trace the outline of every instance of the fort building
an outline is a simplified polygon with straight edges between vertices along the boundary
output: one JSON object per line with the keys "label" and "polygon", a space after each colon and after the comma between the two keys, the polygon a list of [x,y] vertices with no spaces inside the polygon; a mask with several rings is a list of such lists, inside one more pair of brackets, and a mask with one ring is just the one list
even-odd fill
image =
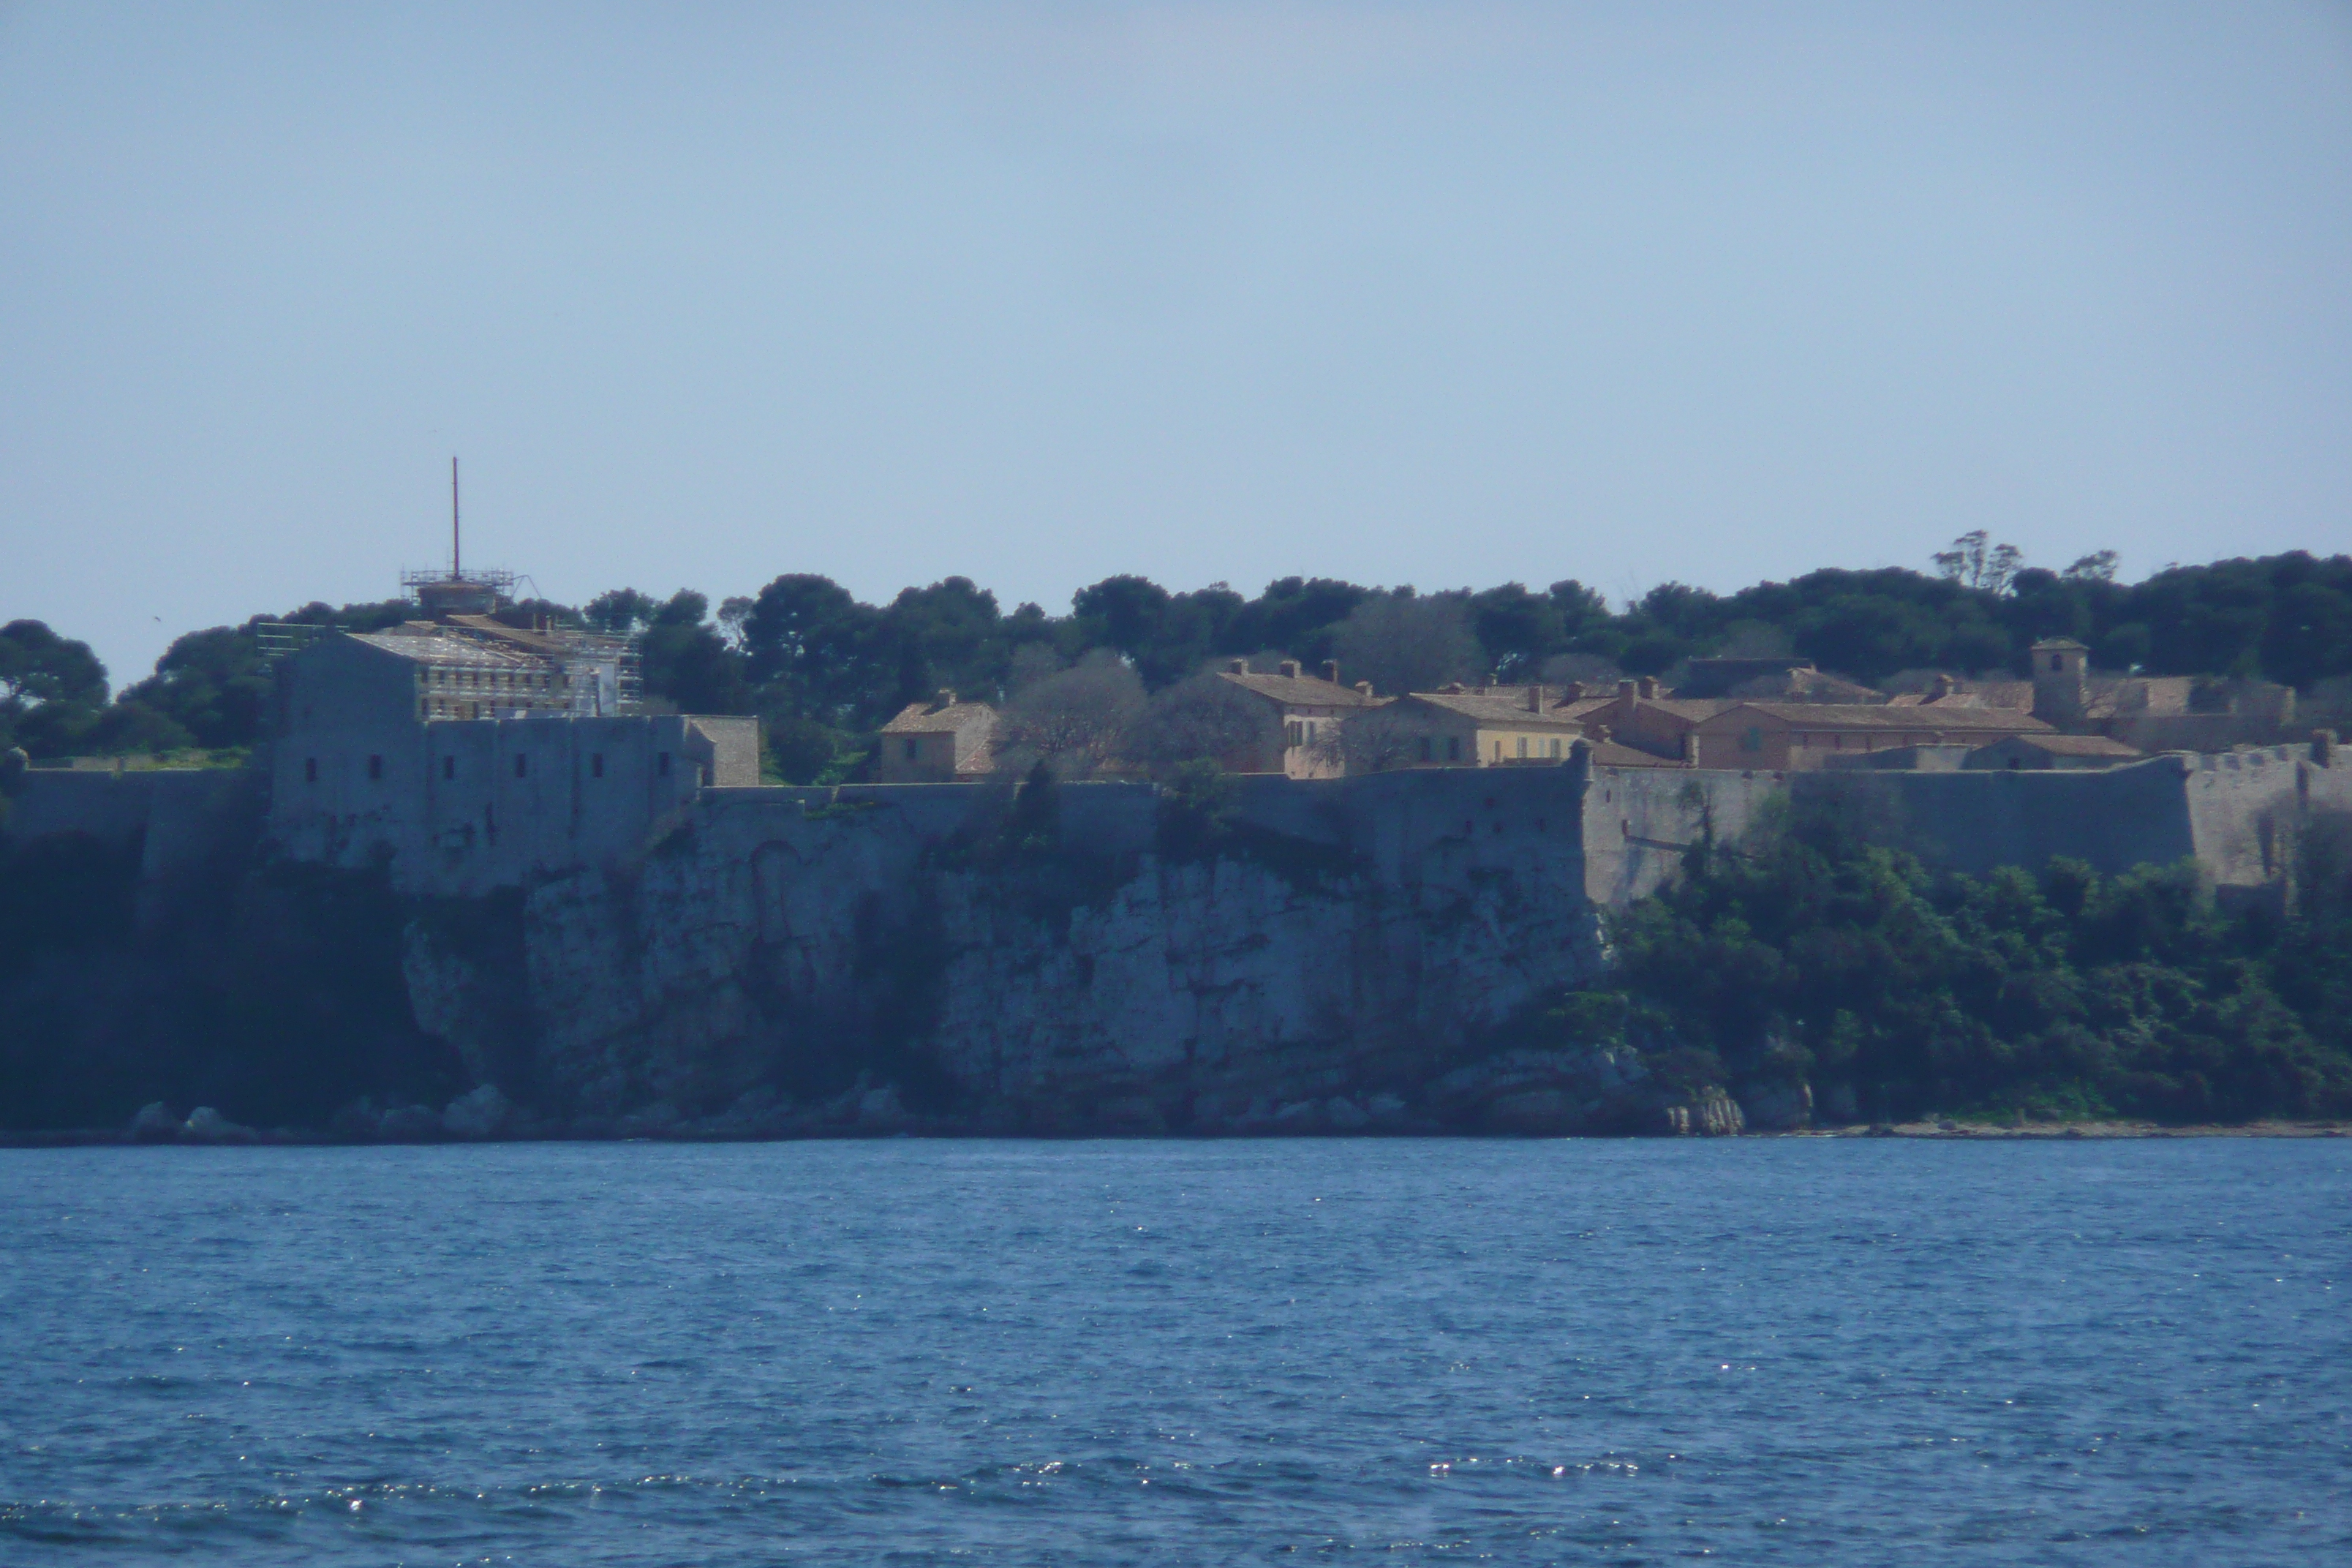
{"label": "fort building", "polygon": [[1801,771],[1832,766],[1845,756],[1964,742],[1983,746],[2012,735],[2049,733],[2051,726],[2032,716],[2011,710],[1965,707],[1908,707],[1737,702],[1697,722],[1691,730],[1692,763],[1697,767]]}
{"label": "fort building", "polygon": [[399,862],[410,879],[458,893],[512,884],[523,877],[639,852],[657,822],[688,805],[704,786],[757,785],[761,774],[756,718],[644,713],[635,695],[635,657],[626,639],[555,626],[506,603],[510,574],[462,574],[454,563],[449,573],[404,574],[422,616],[378,633],[304,629],[300,645],[276,660],[279,726],[268,758],[269,838],[291,858],[353,867]]}
{"label": "fort building", "polygon": [[931,702],[908,704],[881,728],[875,768],[878,781],[887,783],[943,783],[985,775],[994,768],[999,716],[990,704],[961,700],[954,690],[941,689]]}
{"label": "fort building", "polygon": [[2046,770],[2105,768],[2141,760],[2143,753],[2107,736],[2051,733],[2019,733],[1969,751],[1963,766],[1972,769]]}
{"label": "fort building", "polygon": [[1255,737],[1220,760],[1228,772],[1280,774],[1295,779],[1339,777],[1344,769],[1337,726],[1344,720],[1381,704],[1368,682],[1341,685],[1337,662],[1325,663],[1320,679],[1304,674],[1299,661],[1285,659],[1272,674],[1251,672],[1247,659],[1235,658],[1218,675],[1254,700],[1259,716]]}
{"label": "fort building", "polygon": [[1559,765],[1585,727],[1549,705],[1547,689],[1539,686],[1473,690],[1456,683],[1436,692],[1410,693],[1346,719],[1345,765],[1348,773],[1388,771],[1398,768],[1463,766]]}

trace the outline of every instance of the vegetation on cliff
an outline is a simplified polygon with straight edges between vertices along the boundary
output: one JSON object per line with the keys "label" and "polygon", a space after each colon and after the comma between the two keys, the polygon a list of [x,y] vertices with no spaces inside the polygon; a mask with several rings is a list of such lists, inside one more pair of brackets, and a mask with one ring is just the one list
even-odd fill
{"label": "vegetation on cliff", "polygon": [[1978,878],[1933,874],[1849,818],[1790,809],[1756,836],[1696,854],[1682,882],[1611,919],[1615,969],[1608,984],[1549,1000],[1513,1026],[1512,1044],[1643,1046],[1670,1079],[1756,1086],[1809,1078],[1820,1102],[1879,1121],[1930,1114],[2128,1115],[2178,1122],[2352,1114],[2352,862],[2335,836],[2306,841],[2295,912],[2224,909],[2187,866],[2105,877],[2074,861]]}
{"label": "vegetation on cliff", "polygon": [[[2088,643],[2100,668],[2267,678],[2305,689],[2352,674],[2352,557],[2291,554],[2166,569],[2136,584],[2115,583],[2112,556],[2089,557],[2061,573],[2035,567],[1974,535],[1937,558],[1935,572],[1823,570],[1723,595],[1670,582],[1618,608],[1576,580],[1415,594],[1326,579],[1282,578],[1251,597],[1219,584],[1181,593],[1128,574],[1081,589],[1064,616],[1028,604],[1005,613],[993,594],[960,576],[902,591],[887,605],[866,605],[825,577],[791,573],[718,606],[691,590],[664,599],[622,588],[575,608],[534,601],[528,608],[641,639],[647,694],[683,711],[758,713],[765,722],[776,775],[793,783],[832,782],[855,764],[873,731],[901,706],[946,688],[992,701],[1085,666],[1090,654],[1132,670],[1140,696],[1174,688],[1216,658],[1332,659],[1385,690],[1430,689],[1448,679],[1561,679],[1670,673],[1680,660],[1701,655],[1791,656],[1868,682],[1923,668],[2021,673],[2033,640],[2063,634]],[[268,703],[257,620],[183,636],[146,678],[109,701],[105,671],[87,647],[31,620],[0,626],[0,747],[15,741],[37,755],[247,746],[261,735]],[[364,630],[415,614],[404,600],[341,606],[310,605],[279,618]]]}

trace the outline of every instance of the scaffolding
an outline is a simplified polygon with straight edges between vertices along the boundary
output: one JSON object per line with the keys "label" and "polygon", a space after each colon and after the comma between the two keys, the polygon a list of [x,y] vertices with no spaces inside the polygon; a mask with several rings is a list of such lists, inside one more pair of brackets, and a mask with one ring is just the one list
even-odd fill
{"label": "scaffolding", "polygon": [[259,621],[253,625],[258,652],[266,663],[272,663],[302,648],[321,633],[334,628],[315,624]]}
{"label": "scaffolding", "polygon": [[399,578],[409,597],[423,604],[426,599],[426,589],[473,588],[488,590],[496,602],[512,602],[518,574],[506,569],[478,569],[461,571],[436,567],[403,570]]}

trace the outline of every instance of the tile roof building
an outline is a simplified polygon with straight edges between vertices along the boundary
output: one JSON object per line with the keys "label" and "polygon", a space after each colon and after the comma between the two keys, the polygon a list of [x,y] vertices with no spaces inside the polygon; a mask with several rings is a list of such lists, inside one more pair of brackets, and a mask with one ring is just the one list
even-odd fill
{"label": "tile roof building", "polygon": [[1542,687],[1470,689],[1457,687],[1436,692],[1411,693],[1347,720],[1345,747],[1348,773],[1370,772],[1409,767],[1557,765],[1568,758],[1570,745],[1583,733],[1582,724],[1551,706]]}
{"label": "tile roof building", "polygon": [[1343,720],[1382,705],[1367,681],[1349,686],[1340,684],[1337,662],[1326,662],[1321,679],[1305,675],[1297,660],[1282,660],[1273,674],[1251,672],[1246,659],[1235,658],[1219,674],[1221,679],[1258,701],[1260,720],[1256,737],[1222,760],[1226,771],[1237,773],[1279,773],[1293,778],[1339,777],[1346,771],[1339,728]]}
{"label": "tile roof building", "polygon": [[985,703],[961,701],[954,691],[942,689],[932,702],[909,704],[882,727],[875,774],[885,783],[945,782],[979,777],[992,771],[999,717],[995,709]]}
{"label": "tile roof building", "polygon": [[1815,769],[1856,754],[1962,742],[1988,744],[2011,735],[2050,732],[2053,727],[2029,715],[1992,709],[1740,702],[1698,721],[1691,731],[1693,765],[1707,768],[1781,771]]}
{"label": "tile roof building", "polygon": [[2141,760],[2144,753],[2105,735],[2028,733],[2011,736],[1969,752],[1965,765],[1969,769],[2042,770],[2102,768]]}

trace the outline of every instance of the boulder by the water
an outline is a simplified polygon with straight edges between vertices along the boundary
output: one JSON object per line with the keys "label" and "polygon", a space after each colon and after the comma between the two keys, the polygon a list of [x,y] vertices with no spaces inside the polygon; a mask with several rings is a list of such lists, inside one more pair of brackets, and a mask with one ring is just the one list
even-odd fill
{"label": "boulder by the water", "polygon": [[130,1123],[130,1131],[134,1138],[142,1141],[164,1141],[176,1137],[183,1130],[183,1121],[166,1103],[159,1101],[143,1106]]}
{"label": "boulder by the water", "polygon": [[1665,1105],[1660,1109],[1657,1131],[1669,1136],[1733,1136],[1744,1131],[1744,1119],[1739,1104],[1719,1089],[1706,1089],[1685,1102]]}
{"label": "boulder by the water", "polygon": [[494,1137],[504,1129],[513,1110],[510,1101],[495,1085],[487,1083],[451,1101],[442,1113],[441,1129],[452,1138],[484,1139]]}
{"label": "boulder by the water", "polygon": [[442,1133],[442,1119],[426,1106],[412,1105],[392,1109],[384,1112],[378,1125],[378,1133],[381,1138],[394,1142],[421,1142],[435,1139]]}
{"label": "boulder by the water", "polygon": [[242,1143],[254,1142],[258,1135],[254,1129],[232,1121],[215,1108],[201,1106],[193,1110],[181,1129],[186,1137],[196,1142],[217,1143]]}

